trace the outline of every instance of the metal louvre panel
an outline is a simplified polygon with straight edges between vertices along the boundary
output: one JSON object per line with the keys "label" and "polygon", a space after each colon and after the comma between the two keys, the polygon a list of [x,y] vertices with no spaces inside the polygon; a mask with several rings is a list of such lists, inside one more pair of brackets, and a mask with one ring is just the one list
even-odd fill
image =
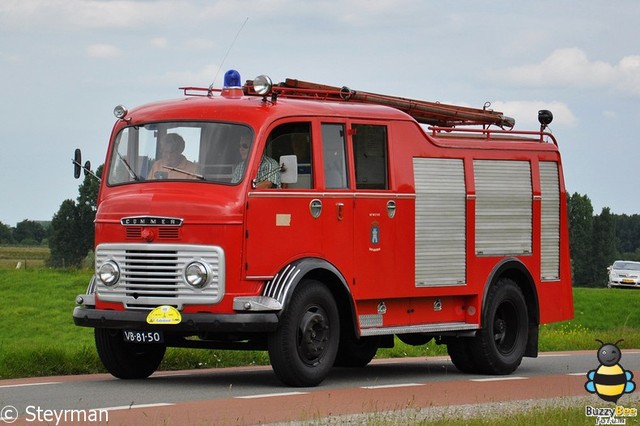
{"label": "metal louvre panel", "polygon": [[[120,266],[120,280],[112,287],[107,287],[98,280],[97,293],[101,300],[122,303],[126,306],[140,308],[170,305],[181,308],[186,304],[208,304],[217,303],[223,298],[225,287],[225,261],[223,249],[214,246],[157,244],[100,244],[96,250],[96,273],[105,261],[112,260]],[[194,260],[202,261],[208,265],[213,275],[211,282],[203,289],[195,289],[185,282],[183,275],[186,266]]]}
{"label": "metal louvre panel", "polygon": [[416,286],[445,285],[457,285],[466,283],[466,239],[466,193],[463,160],[457,159],[413,158],[416,195],[415,230],[415,272]]}
{"label": "metal louvre panel", "polygon": [[476,235],[475,248],[478,255],[530,254],[532,250],[532,192],[530,163],[526,161],[496,160],[474,160],[474,169],[476,193]]}
{"label": "metal louvre panel", "polygon": [[541,207],[542,216],[541,221],[541,280],[558,280],[559,276],[560,250],[559,246],[560,240],[560,197],[558,163],[554,162],[540,162],[541,196],[542,196]]}

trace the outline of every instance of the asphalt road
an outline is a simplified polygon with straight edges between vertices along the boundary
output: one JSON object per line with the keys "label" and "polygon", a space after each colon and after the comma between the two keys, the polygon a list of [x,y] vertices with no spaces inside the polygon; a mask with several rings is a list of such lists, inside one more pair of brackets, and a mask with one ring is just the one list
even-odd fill
{"label": "asphalt road", "polygon": [[[118,424],[160,424],[164,425],[201,424],[260,424],[322,418],[329,416],[440,406],[583,396],[589,398],[595,405],[611,406],[585,390],[586,373],[599,367],[596,350],[590,351],[546,353],[535,359],[525,358],[519,369],[511,376],[482,376],[462,374],[455,369],[447,357],[392,359],[375,360],[364,369],[336,369],[320,386],[313,388],[289,388],[282,385],[269,367],[255,367],[159,372],[145,380],[122,381],[105,374],[21,379],[0,381],[0,415],[5,423],[22,424],[73,424],[82,418],[88,424]],[[640,350],[623,348],[620,366],[632,372],[640,385]],[[619,403],[630,400],[637,401],[636,395],[623,395]]]}

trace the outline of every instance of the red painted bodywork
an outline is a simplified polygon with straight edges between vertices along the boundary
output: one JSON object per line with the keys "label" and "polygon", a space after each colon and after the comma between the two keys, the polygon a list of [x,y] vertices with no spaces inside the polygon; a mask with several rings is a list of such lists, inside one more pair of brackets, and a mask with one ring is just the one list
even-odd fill
{"label": "red painted bodywork", "polygon": [[[125,127],[143,123],[170,121],[214,121],[242,123],[252,128],[256,138],[245,176],[255,175],[267,135],[274,127],[289,120],[305,120],[312,125],[313,165],[313,189],[252,189],[249,177],[236,186],[193,181],[173,182],[145,182],[110,187],[104,179],[99,195],[96,222],[96,244],[137,242],[215,245],[222,247],[226,257],[226,284],[224,297],[219,304],[204,306],[185,305],[184,312],[233,313],[232,298],[243,295],[260,296],[266,282],[294,260],[305,258],[320,258],[332,264],[343,276],[350,289],[357,315],[376,314],[381,299],[386,303],[385,327],[460,321],[480,324],[484,295],[492,272],[504,257],[477,256],[474,249],[475,233],[473,159],[525,160],[531,163],[533,194],[533,254],[517,257],[534,278],[539,306],[539,323],[570,319],[573,314],[566,203],[560,156],[556,144],[541,142],[539,133],[527,140],[521,135],[480,136],[466,133],[428,133],[411,117],[395,109],[383,106],[282,98],[273,103],[254,96],[195,96],[146,105],[130,111],[125,120],[116,121],[111,140]],[[415,190],[412,161],[414,157],[456,158],[464,161],[467,194],[466,285],[435,287],[415,286],[414,255]],[[324,188],[320,123],[343,123],[348,129],[351,123],[384,124],[388,129],[388,190],[328,190]],[[540,202],[534,200],[540,193],[538,166],[539,161],[558,162],[560,175],[560,279],[553,282],[540,282]],[[184,218],[178,239],[162,239],[157,228],[145,227],[143,236],[130,238],[119,220],[132,216],[159,216]],[[377,221],[385,237],[374,250],[369,245],[369,232],[372,221]],[[320,198],[324,205],[322,217],[314,220],[309,213],[309,201]],[[124,310],[121,304],[102,302],[97,295],[95,309]],[[391,199],[397,203],[395,219],[388,219],[385,202]],[[290,226],[276,226],[277,214],[290,214]],[[355,187],[353,153],[349,151],[351,188]],[[432,305],[439,298],[443,309],[435,311]],[[113,142],[107,154],[107,163],[112,156]]]}

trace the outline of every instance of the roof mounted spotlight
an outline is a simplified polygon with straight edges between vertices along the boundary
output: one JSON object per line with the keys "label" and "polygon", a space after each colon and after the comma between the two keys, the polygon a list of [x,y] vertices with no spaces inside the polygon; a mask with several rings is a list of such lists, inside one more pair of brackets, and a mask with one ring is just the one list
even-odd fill
{"label": "roof mounted spotlight", "polygon": [[122,119],[127,115],[128,111],[126,107],[122,105],[117,105],[114,109],[114,116],[118,119]]}
{"label": "roof mounted spotlight", "polygon": [[541,132],[544,131],[553,120],[553,114],[548,110],[539,110],[538,113],[538,120],[541,126],[540,129]]}
{"label": "roof mounted spotlight", "polygon": [[254,91],[258,94],[263,96],[263,101],[266,101],[267,96],[272,92],[273,85],[272,81],[269,76],[264,75],[260,75],[254,79],[253,84]]}

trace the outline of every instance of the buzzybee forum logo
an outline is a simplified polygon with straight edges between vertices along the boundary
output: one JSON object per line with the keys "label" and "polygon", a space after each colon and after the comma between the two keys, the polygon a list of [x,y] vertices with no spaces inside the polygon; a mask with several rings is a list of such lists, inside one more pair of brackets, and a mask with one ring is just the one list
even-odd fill
{"label": "buzzybee forum logo", "polygon": [[602,342],[597,340],[601,345],[597,353],[597,358],[600,363],[598,368],[587,373],[588,380],[585,384],[585,388],[587,392],[596,394],[605,401],[616,403],[623,394],[633,392],[636,384],[632,381],[633,373],[624,369],[619,363],[623,354],[617,345],[624,340],[620,339],[615,344]]}
{"label": "buzzybee forum logo", "polygon": [[622,354],[618,344],[624,340],[618,340],[615,344],[607,343],[597,340],[601,345],[597,352],[597,358],[600,363],[597,369],[588,372],[585,387],[587,392],[598,395],[599,398],[605,401],[614,403],[616,407],[594,407],[589,405],[585,407],[585,416],[595,418],[595,425],[608,424],[616,424],[625,425],[627,417],[637,417],[639,411],[635,408],[630,408],[616,404],[623,394],[633,392],[636,386],[633,380],[633,373],[624,369],[620,364]]}

